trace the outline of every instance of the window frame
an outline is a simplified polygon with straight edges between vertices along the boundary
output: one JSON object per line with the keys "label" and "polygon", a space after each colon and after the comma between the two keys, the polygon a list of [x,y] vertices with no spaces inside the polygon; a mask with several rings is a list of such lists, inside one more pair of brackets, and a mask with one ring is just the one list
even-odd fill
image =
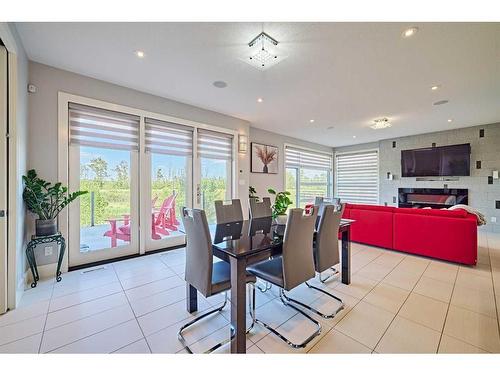
{"label": "window frame", "polygon": [[376,205],[380,204],[380,148],[370,148],[368,149],[364,149],[352,151],[338,152],[336,151],[334,154],[334,195],[341,199],[343,198],[338,195],[338,187],[337,182],[338,184],[337,159],[338,155],[347,155],[367,153],[372,152],[376,152],[377,156],[377,170],[376,189],[377,195],[376,199],[376,203],[354,203],[357,204],[371,204]]}
{"label": "window frame", "polygon": [[[317,170],[310,168],[304,168],[293,166],[287,166],[286,161],[286,152],[287,148],[293,148],[319,154],[327,155],[331,158],[330,169],[326,170],[328,175],[327,178],[328,183],[327,188],[328,194],[327,192],[328,198],[332,198],[334,194],[334,185],[333,187],[334,179],[334,160],[335,156],[334,152],[328,152],[289,143],[285,143],[283,151],[283,189],[286,190],[287,188],[287,169],[294,169],[296,174],[296,195],[293,199],[294,205],[296,208],[300,207],[300,200],[301,184],[300,180],[301,170]],[[319,171],[326,171],[323,169],[316,169]]]}

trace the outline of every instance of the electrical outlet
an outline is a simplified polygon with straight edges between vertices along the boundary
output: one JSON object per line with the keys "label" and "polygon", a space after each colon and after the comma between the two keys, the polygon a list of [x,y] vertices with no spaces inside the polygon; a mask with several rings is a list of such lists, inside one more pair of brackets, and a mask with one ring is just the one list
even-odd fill
{"label": "electrical outlet", "polygon": [[495,217],[491,217],[491,221],[492,223],[496,223],[497,222],[497,218]]}
{"label": "electrical outlet", "polygon": [[51,246],[46,246],[44,249],[45,256],[51,256],[53,254],[53,250]]}

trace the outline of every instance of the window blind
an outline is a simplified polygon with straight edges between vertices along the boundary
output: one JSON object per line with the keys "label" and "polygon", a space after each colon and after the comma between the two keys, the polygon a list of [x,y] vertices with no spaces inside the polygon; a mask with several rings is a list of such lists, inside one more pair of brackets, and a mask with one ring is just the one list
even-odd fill
{"label": "window blind", "polygon": [[193,128],[173,123],[153,119],[149,118],[145,118],[145,142],[146,152],[160,153],[162,154],[184,156],[192,156],[193,140]]}
{"label": "window blind", "polygon": [[336,183],[336,187],[335,196],[346,202],[365,204],[378,204],[378,181],[379,177],[378,164],[378,150],[372,150],[370,151],[362,151],[357,153],[339,154],[336,155],[336,173],[335,177]]}
{"label": "window blind", "polygon": [[227,134],[210,131],[199,129],[198,132],[198,155],[205,158],[227,160],[232,160],[232,150],[233,136]]}
{"label": "window blind", "polygon": [[140,118],[136,116],[73,103],[69,103],[69,116],[70,144],[112,149],[135,150],[139,150],[139,130]]}
{"label": "window blind", "polygon": [[286,167],[293,168],[311,169],[318,170],[323,170],[332,171],[332,155],[327,154],[323,153],[317,152],[286,146],[285,151],[285,159]]}

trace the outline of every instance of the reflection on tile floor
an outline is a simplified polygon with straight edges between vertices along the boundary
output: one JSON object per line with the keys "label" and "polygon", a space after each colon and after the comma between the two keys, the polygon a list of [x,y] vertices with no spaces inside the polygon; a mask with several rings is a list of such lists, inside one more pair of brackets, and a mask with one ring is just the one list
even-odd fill
{"label": "reflection on tile floor", "polygon": [[[321,319],[322,333],[305,350],[292,349],[258,325],[247,337],[247,349],[249,353],[464,353],[500,352],[499,318],[500,302],[500,235],[481,232],[479,236],[479,264],[475,267],[467,267],[357,244],[352,244],[352,284],[348,286],[339,283],[337,278],[332,278],[324,287],[344,300],[346,307],[334,320]],[[62,282],[42,281],[37,288],[26,290],[19,308],[0,317],[0,353],[186,353],[177,338],[177,329],[192,317],[186,311],[183,275],[185,258],[183,248],[162,253],[118,262],[99,267],[92,272],[75,271],[64,275]],[[291,309],[282,305],[277,297],[277,292],[274,288],[266,293],[257,292],[258,316],[295,340],[302,340],[314,329],[310,322]],[[185,335],[196,352],[201,352],[229,336],[229,304],[222,312],[193,326]],[[337,308],[335,302],[301,285],[289,294],[324,312]],[[221,304],[221,296],[207,298],[199,297],[199,312]],[[228,343],[216,352],[228,353]]]}

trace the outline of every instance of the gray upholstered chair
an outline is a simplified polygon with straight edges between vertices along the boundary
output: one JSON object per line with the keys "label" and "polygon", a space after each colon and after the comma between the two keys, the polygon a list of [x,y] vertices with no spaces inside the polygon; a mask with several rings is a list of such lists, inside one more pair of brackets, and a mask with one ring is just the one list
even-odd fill
{"label": "gray upholstered chair", "polygon": [[230,202],[226,201],[218,200],[214,202],[215,206],[216,216],[216,220],[217,224],[222,224],[226,223],[243,221],[243,216],[241,203],[239,199],[232,199]]}
{"label": "gray upholstered chair", "polygon": [[[287,296],[285,292],[290,290],[307,281],[315,276],[314,260],[312,247],[314,232],[314,227],[318,208],[314,207],[310,215],[304,215],[303,209],[298,208],[289,210],[288,219],[284,235],[282,256],[277,257],[257,263],[248,267],[248,271],[258,277],[279,287],[281,301],[287,306],[291,307],[311,321],[317,326],[316,330],[308,337],[300,343],[294,343],[282,335],[276,330],[256,317],[254,307],[250,312],[253,322],[262,325],[289,345],[295,348],[303,348],[317,336],[321,331],[320,323],[290,302],[295,302]],[[253,284],[250,288],[254,289]]]}
{"label": "gray upholstered chair", "polygon": [[249,198],[249,202],[250,216],[251,219],[268,217],[272,217],[271,201],[269,197],[263,197],[261,201],[257,198]]}
{"label": "gray upholstered chair", "polygon": [[[191,321],[181,327],[178,333],[178,337],[185,347],[188,352],[192,353],[183,335],[183,331],[200,320],[210,315],[221,311],[225,306],[227,302],[227,290],[231,289],[230,276],[230,267],[229,263],[223,262],[213,262],[212,244],[211,237],[205,212],[197,209],[189,209],[182,207],[182,219],[187,239],[186,244],[186,254],[185,281],[196,289],[203,295],[207,297],[223,292],[225,293],[225,298],[223,303],[220,307],[201,314]],[[206,353],[210,353],[231,340],[229,339],[210,348]],[[246,278],[246,283],[255,283],[256,279],[252,274],[247,273]],[[254,293],[255,289],[253,287],[250,292]],[[251,298],[250,301],[255,301],[255,298]]]}
{"label": "gray upholstered chair", "polygon": [[[315,269],[318,274],[319,281],[323,283],[330,278],[340,273],[333,267],[340,263],[340,259],[338,245],[338,234],[342,211],[336,211],[333,205],[324,206],[324,210],[320,218],[317,232],[313,247]],[[306,282],[307,286],[324,294],[334,299],[340,303],[339,307],[332,313],[326,314],[320,312],[312,307],[301,304],[304,307],[316,313],[324,318],[332,318],[345,307],[341,299],[328,292],[323,289],[318,288]],[[323,280],[321,273],[330,269],[334,272]]]}

